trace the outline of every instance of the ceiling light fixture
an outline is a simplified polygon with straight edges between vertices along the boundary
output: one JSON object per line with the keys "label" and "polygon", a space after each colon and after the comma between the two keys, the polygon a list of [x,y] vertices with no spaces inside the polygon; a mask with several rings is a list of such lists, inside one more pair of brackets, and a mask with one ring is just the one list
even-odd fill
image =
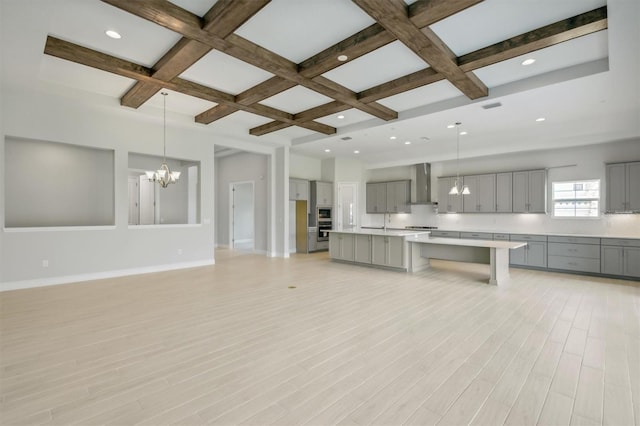
{"label": "ceiling light fixture", "polygon": [[534,121],[538,122],[542,122],[546,120],[546,118],[542,117],[538,118]]}
{"label": "ceiling light fixture", "polygon": [[406,145],[410,145],[411,143],[411,141],[405,141],[404,144]]}
{"label": "ceiling light fixture", "polygon": [[456,178],[454,184],[448,193],[451,195],[457,195],[461,194],[466,195],[470,194],[470,191],[467,185],[463,185],[461,189],[459,183],[460,183],[459,174],[459,137],[461,133],[459,131],[459,126],[463,123],[459,122],[455,122],[456,130],[457,152],[457,157],[456,170],[457,168]]}
{"label": "ceiling light fixture", "polygon": [[532,64],[536,62],[536,59],[532,58],[525,59],[522,63],[523,66],[527,66]]}
{"label": "ceiling light fixture", "polygon": [[466,135],[469,134],[465,131],[463,131],[458,134],[462,135]]}
{"label": "ceiling light fixture", "polygon": [[338,115],[337,118],[339,119],[343,119],[346,117],[343,115]]}
{"label": "ceiling light fixture", "polygon": [[122,36],[116,31],[114,30],[106,30],[105,33],[107,36],[113,39],[121,39]]}
{"label": "ceiling light fixture", "polygon": [[332,151],[330,149],[326,149],[325,148],[324,152],[328,153]]}
{"label": "ceiling light fixture", "polygon": [[358,154],[361,152],[358,150],[354,150],[354,152],[353,150],[354,154]]}
{"label": "ceiling light fixture", "polygon": [[395,140],[396,138],[396,136],[390,136],[390,140]]}
{"label": "ceiling light fixture", "polygon": [[338,60],[342,62],[347,61],[348,57],[347,55],[339,55],[337,58]]}
{"label": "ceiling light fixture", "polygon": [[146,175],[149,181],[159,183],[162,188],[166,188],[170,184],[176,183],[180,176],[181,172],[171,171],[166,161],[166,96],[169,94],[165,92],[160,92],[163,96],[163,162],[160,169],[153,171],[146,171]]}
{"label": "ceiling light fixture", "polygon": [[456,126],[453,124],[451,124],[446,127],[449,129],[453,128]]}

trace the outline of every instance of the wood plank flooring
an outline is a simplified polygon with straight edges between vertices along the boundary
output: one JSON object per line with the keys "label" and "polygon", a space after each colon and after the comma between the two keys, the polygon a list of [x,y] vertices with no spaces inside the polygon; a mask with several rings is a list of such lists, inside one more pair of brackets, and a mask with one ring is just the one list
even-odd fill
{"label": "wood plank flooring", "polygon": [[162,424],[325,425],[636,425],[640,424],[640,283],[527,270],[511,269],[512,284],[505,288],[486,285],[487,266],[437,261],[429,271],[408,274],[330,262],[327,253],[294,256],[288,260],[221,251],[217,251],[215,266],[0,293],[0,422],[4,425],[158,425]]}

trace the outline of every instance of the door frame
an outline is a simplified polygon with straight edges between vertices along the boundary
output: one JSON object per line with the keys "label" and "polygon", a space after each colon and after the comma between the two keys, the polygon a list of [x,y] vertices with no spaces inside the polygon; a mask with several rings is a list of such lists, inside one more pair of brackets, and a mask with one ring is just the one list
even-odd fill
{"label": "door frame", "polygon": [[251,200],[252,217],[253,243],[253,250],[255,250],[255,231],[256,227],[255,218],[255,180],[247,180],[245,181],[235,181],[229,183],[229,247],[231,250],[235,250],[234,237],[234,186],[242,184],[251,184],[251,191],[252,195]]}
{"label": "door frame", "polygon": [[336,194],[335,200],[336,210],[335,219],[335,223],[336,229],[343,229],[344,225],[342,222],[342,210],[341,195],[343,187],[353,187],[354,199],[354,227],[358,227],[360,221],[359,202],[359,182],[337,182],[335,194]]}

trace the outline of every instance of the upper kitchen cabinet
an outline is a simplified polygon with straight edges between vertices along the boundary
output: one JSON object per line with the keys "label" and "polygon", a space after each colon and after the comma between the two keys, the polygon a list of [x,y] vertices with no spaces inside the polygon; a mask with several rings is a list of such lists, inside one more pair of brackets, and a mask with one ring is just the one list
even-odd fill
{"label": "upper kitchen cabinet", "polygon": [[640,162],[624,163],[610,164],[606,165],[606,211],[609,213],[624,212],[640,212]]}
{"label": "upper kitchen cabinet", "polygon": [[333,206],[333,183],[329,182],[311,181],[310,184],[311,202],[312,206]]}
{"label": "upper kitchen cabinet", "polygon": [[513,189],[512,193],[513,213],[546,213],[546,170],[533,170],[527,171],[513,172]]}
{"label": "upper kitchen cabinet", "polygon": [[289,178],[289,200],[302,200],[309,201],[309,182],[303,179]]}
{"label": "upper kitchen cabinet", "polygon": [[501,213],[509,213],[513,212],[513,173],[509,172],[505,173],[496,173],[496,204],[495,211]]}
{"label": "upper kitchen cabinet", "polygon": [[402,181],[367,183],[366,188],[366,209],[367,213],[407,213],[411,211],[410,203],[411,199],[410,180],[404,180]]}
{"label": "upper kitchen cabinet", "polygon": [[488,213],[496,211],[496,174],[485,174],[481,175],[464,176],[463,180],[464,184],[468,186],[470,193],[462,196],[463,200],[463,212],[467,213],[471,212],[476,213]]}
{"label": "upper kitchen cabinet", "polygon": [[438,213],[454,213],[463,211],[462,206],[462,195],[450,195],[449,192],[455,182],[456,177],[440,177],[438,180]]}

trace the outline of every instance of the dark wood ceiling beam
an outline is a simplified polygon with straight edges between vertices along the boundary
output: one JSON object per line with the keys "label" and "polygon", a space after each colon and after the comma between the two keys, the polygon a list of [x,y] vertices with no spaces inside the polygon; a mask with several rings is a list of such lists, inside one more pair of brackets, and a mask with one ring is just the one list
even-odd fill
{"label": "dark wood ceiling beam", "polygon": [[345,103],[384,120],[391,120],[397,118],[397,112],[387,113],[388,108],[373,106],[359,102],[357,98],[346,88],[327,87],[303,76],[298,73],[298,65],[235,34],[231,34],[224,39],[201,28],[201,19],[195,15],[165,0],[140,0],[136,1],[122,0],[102,0],[105,2],[128,12],[179,33],[186,37],[200,42],[229,55],[322,94]]}
{"label": "dark wood ceiling beam", "polygon": [[[606,29],[608,25],[606,7],[602,7],[528,32],[461,56],[456,60],[464,71],[471,71],[515,57],[523,55],[579,37]],[[365,102],[372,100],[379,100],[442,80],[445,77],[431,68],[427,68],[362,91],[358,95],[359,99]],[[295,120],[314,120],[341,111],[334,101],[294,115]],[[278,121],[262,125],[250,131],[259,130],[261,135],[283,128]]]}
{"label": "dark wood ceiling beam", "polygon": [[465,71],[470,71],[500,62],[579,37],[606,29],[608,28],[607,7],[603,6],[599,8],[519,35],[492,45],[458,57],[458,65]]}
{"label": "dark wood ceiling beam", "polygon": [[470,99],[476,99],[488,95],[488,89],[475,75],[462,71],[458,66],[455,55],[437,35],[429,27],[419,28],[409,19],[407,5],[401,0],[353,0],[356,4],[377,21],[417,55],[438,72],[442,74],[456,87]]}
{"label": "dark wood ceiling beam", "polygon": [[[311,117],[319,118],[323,117],[350,109],[351,107],[342,103],[337,101],[333,101],[295,114],[293,118],[297,122],[304,122],[315,119]],[[260,136],[289,127],[290,125],[278,121],[274,121],[257,127],[250,129],[250,134]]]}
{"label": "dark wood ceiling beam", "polygon": [[[220,0],[206,13],[202,21],[204,30],[209,31],[223,38],[227,36],[263,8],[271,0]],[[178,76],[213,49],[209,46],[183,36],[153,67],[153,76],[161,80],[169,80]],[[129,107],[138,108],[162,88],[137,81],[132,88],[121,98],[121,104]]]}
{"label": "dark wood ceiling beam", "polygon": [[235,101],[235,96],[200,84],[181,79],[177,77],[168,81],[158,79],[152,76],[152,70],[146,67],[53,37],[48,35],[43,53],[56,57],[146,83],[162,87],[195,97],[209,101],[229,105],[237,109],[260,115],[274,120],[286,122],[291,125],[295,125],[326,134],[334,134],[337,130],[330,126],[314,122],[305,122],[298,124],[292,114],[259,104],[245,105],[240,104]]}

